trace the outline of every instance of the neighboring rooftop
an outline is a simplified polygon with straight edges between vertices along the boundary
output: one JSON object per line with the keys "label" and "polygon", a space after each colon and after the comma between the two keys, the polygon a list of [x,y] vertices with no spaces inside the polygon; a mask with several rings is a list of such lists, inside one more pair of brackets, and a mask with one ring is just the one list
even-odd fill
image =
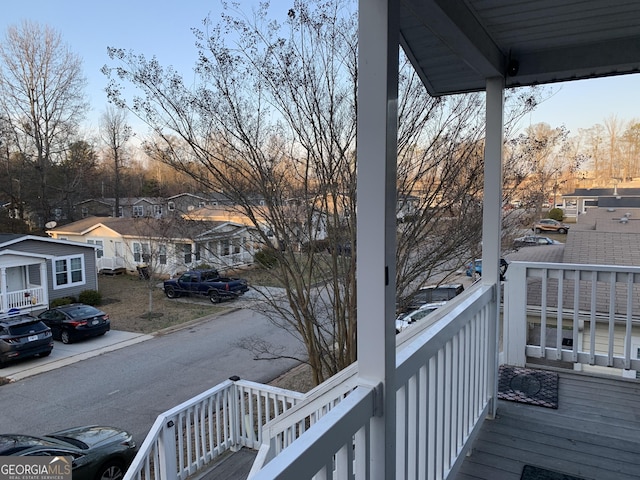
{"label": "neighboring rooftop", "polygon": [[627,265],[640,266],[640,208],[626,208],[622,209],[604,208],[591,208],[577,218],[577,223],[571,225],[564,245],[553,245],[526,247],[508,255],[507,261],[528,261],[560,263],[595,264]]}

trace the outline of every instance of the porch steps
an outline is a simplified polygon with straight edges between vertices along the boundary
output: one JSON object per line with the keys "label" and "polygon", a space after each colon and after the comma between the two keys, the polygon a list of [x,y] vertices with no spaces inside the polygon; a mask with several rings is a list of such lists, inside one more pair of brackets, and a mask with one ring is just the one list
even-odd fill
{"label": "porch steps", "polygon": [[196,475],[189,477],[188,480],[246,480],[248,476],[256,456],[258,452],[248,448],[243,448],[237,452],[229,452],[213,464],[205,471]]}

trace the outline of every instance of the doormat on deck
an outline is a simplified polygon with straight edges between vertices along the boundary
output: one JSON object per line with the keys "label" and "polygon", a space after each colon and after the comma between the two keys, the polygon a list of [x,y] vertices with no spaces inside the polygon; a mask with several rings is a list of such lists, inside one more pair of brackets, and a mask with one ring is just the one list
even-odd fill
{"label": "doormat on deck", "polygon": [[499,371],[498,399],[558,409],[558,373],[501,365]]}
{"label": "doormat on deck", "polygon": [[519,480],[586,480],[582,478],[574,476],[552,471],[537,467],[529,465],[525,465],[522,472],[521,479]]}

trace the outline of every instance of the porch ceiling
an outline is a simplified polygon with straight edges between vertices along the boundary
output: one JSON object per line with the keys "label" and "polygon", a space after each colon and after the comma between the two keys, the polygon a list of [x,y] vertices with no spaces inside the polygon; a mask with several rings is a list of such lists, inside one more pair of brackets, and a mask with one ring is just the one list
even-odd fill
{"label": "porch ceiling", "polygon": [[632,0],[401,0],[400,25],[402,47],[421,76],[431,96],[485,90],[486,78],[504,76],[506,86],[522,86],[640,72],[640,2]]}

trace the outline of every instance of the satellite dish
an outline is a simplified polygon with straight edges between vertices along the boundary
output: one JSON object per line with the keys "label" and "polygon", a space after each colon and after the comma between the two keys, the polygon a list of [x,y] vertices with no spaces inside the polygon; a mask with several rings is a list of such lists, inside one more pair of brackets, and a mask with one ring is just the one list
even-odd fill
{"label": "satellite dish", "polygon": [[54,221],[50,221],[46,223],[45,226],[47,229],[51,229],[55,227],[57,224],[58,223]]}

